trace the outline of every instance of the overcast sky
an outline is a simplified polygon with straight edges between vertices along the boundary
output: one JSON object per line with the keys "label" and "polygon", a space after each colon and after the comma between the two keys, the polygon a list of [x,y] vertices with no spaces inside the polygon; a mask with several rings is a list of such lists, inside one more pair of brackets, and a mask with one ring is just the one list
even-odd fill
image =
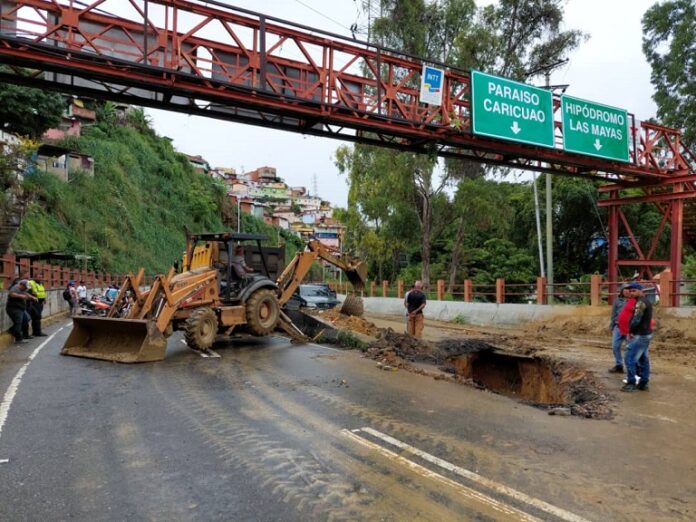
{"label": "overcast sky", "polygon": [[[566,94],[626,109],[642,121],[655,115],[649,67],[641,51],[641,19],[644,12],[655,2],[651,0],[568,0],[565,9],[566,28],[580,29],[589,35],[589,40],[570,56],[570,63],[552,72],[551,85],[569,84]],[[200,154],[214,166],[232,167],[245,172],[264,165],[276,167],[279,176],[292,186],[303,185],[313,192],[313,180],[315,176],[319,195],[337,206],[345,206],[348,189],[345,176],[340,175],[334,164],[333,155],[340,141],[245,125],[149,109],[157,133],[171,137],[178,151],[193,155]],[[226,0],[226,3],[350,37],[349,28],[355,21],[365,27],[366,19],[360,17],[357,7],[359,0]]]}

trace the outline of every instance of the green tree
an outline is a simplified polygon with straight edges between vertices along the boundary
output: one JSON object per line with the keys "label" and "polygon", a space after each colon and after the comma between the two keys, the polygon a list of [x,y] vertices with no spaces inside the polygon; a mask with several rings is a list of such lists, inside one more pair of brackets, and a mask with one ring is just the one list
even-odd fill
{"label": "green tree", "polygon": [[377,277],[383,280],[385,264],[394,258],[394,254],[402,249],[405,241],[410,234],[403,224],[412,223],[415,216],[412,205],[404,205],[408,198],[405,194],[399,193],[406,186],[398,179],[402,172],[394,160],[399,157],[398,153],[384,154],[377,147],[359,146],[354,149],[343,146],[336,150],[336,164],[340,172],[347,175],[350,183],[347,210],[339,210],[336,215],[340,222],[347,226],[346,244],[373,263],[377,271]]}
{"label": "green tree", "polygon": [[39,138],[47,129],[58,126],[61,121],[65,103],[61,95],[19,85],[0,83],[0,125],[4,131],[34,138]]}
{"label": "green tree", "polygon": [[[371,40],[429,60],[442,61],[462,68],[475,67],[523,79],[538,73],[539,65],[548,65],[564,56],[581,42],[581,33],[574,31],[561,31],[562,13],[562,0],[503,0],[497,5],[478,10],[473,0],[452,0],[445,2],[421,0],[381,0],[380,5],[381,16],[376,19],[370,33]],[[350,176],[351,190],[354,182],[370,188],[357,190],[348,205],[356,205],[362,213],[369,212],[368,207],[374,206],[382,211],[389,210],[376,232],[383,235],[396,220],[400,206],[412,205],[420,236],[416,242],[421,262],[421,279],[427,284],[431,278],[430,267],[434,242],[443,242],[440,236],[458,210],[439,203],[446,201],[446,188],[458,179],[481,177],[485,172],[479,167],[463,162],[448,162],[444,168],[437,168],[441,163],[431,154],[396,153],[380,149],[365,155],[364,146],[358,145],[343,153],[345,171],[362,171],[362,176]],[[455,240],[451,242],[452,253],[460,248],[463,237],[463,228],[455,230]],[[376,178],[385,179],[385,169],[375,167],[389,164],[389,186],[381,185]],[[449,268],[450,280],[457,264],[457,260]],[[369,8],[368,2],[362,3]]]}
{"label": "green tree", "polygon": [[651,80],[655,88],[654,99],[658,108],[658,115],[662,123],[684,130],[684,144],[693,149],[696,144],[696,4],[691,0],[673,0],[655,3],[644,15],[642,20],[643,32],[643,51],[652,68]]}
{"label": "green tree", "polygon": [[474,283],[492,285],[497,278],[504,278],[507,283],[528,283],[534,279],[535,273],[535,260],[527,251],[518,247],[508,240],[502,239],[490,239],[483,244],[482,248],[473,251],[471,271]]}
{"label": "green tree", "polygon": [[501,190],[502,183],[480,179],[463,179],[458,183],[456,192],[452,203],[456,211],[451,222],[455,230],[453,235],[448,273],[448,292],[452,292],[456,281],[456,276],[466,256],[462,249],[466,239],[473,240],[475,236],[479,236],[490,230],[494,232],[497,237],[505,237],[507,228],[512,214],[512,207],[507,203],[506,191]]}

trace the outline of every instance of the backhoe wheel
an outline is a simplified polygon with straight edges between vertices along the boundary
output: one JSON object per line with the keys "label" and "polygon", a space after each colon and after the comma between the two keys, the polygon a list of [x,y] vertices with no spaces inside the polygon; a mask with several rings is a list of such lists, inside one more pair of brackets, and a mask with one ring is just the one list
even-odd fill
{"label": "backhoe wheel", "polygon": [[272,289],[260,289],[253,293],[246,302],[245,307],[247,326],[248,331],[254,335],[261,336],[267,335],[274,331],[277,325],[279,318],[279,306],[276,294]]}
{"label": "backhoe wheel", "polygon": [[343,314],[348,315],[360,317],[364,314],[364,307],[362,298],[354,294],[348,294],[345,299],[339,311]]}
{"label": "backhoe wheel", "polygon": [[194,350],[205,351],[211,347],[216,337],[218,328],[218,323],[216,315],[212,309],[208,308],[199,308],[193,312],[191,316],[186,320],[184,337],[188,346]]}

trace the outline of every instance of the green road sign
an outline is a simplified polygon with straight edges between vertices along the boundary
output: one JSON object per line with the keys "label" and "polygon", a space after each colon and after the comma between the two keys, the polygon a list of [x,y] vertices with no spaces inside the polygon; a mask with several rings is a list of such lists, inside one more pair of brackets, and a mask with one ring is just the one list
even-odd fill
{"label": "green road sign", "polygon": [[625,162],[629,161],[628,111],[564,95],[561,98],[561,107],[563,118],[563,146],[565,151]]}
{"label": "green road sign", "polygon": [[518,82],[472,70],[471,79],[472,133],[529,144],[550,147],[554,147],[554,129],[552,95],[550,91],[534,87]]}

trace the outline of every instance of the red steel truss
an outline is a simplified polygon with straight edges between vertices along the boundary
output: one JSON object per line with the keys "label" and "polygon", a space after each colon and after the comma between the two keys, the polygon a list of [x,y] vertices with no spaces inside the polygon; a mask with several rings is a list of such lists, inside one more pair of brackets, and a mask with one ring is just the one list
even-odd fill
{"label": "red steel truss", "polygon": [[[678,280],[681,264],[683,200],[696,196],[696,160],[681,143],[679,131],[630,118],[630,163],[620,163],[562,151],[563,128],[559,111],[560,99],[554,98],[556,148],[548,149],[472,135],[470,117],[470,73],[438,64],[446,69],[443,102],[440,107],[419,103],[421,59],[213,1],[183,0],[0,0],[0,62],[8,66],[0,72],[0,80],[77,94],[321,136],[478,161],[500,166],[600,179],[613,183],[600,190],[610,196],[600,203],[610,207],[610,280],[617,281],[619,265],[638,264],[647,274],[653,266],[669,266]],[[648,250],[642,251],[621,211],[621,206],[638,200],[656,202],[665,218]],[[653,260],[654,249],[668,221],[672,226],[671,260]],[[618,260],[619,223],[626,228],[640,260]],[[620,197],[628,189],[642,193],[638,196]],[[31,76],[18,68],[36,71]]]}

